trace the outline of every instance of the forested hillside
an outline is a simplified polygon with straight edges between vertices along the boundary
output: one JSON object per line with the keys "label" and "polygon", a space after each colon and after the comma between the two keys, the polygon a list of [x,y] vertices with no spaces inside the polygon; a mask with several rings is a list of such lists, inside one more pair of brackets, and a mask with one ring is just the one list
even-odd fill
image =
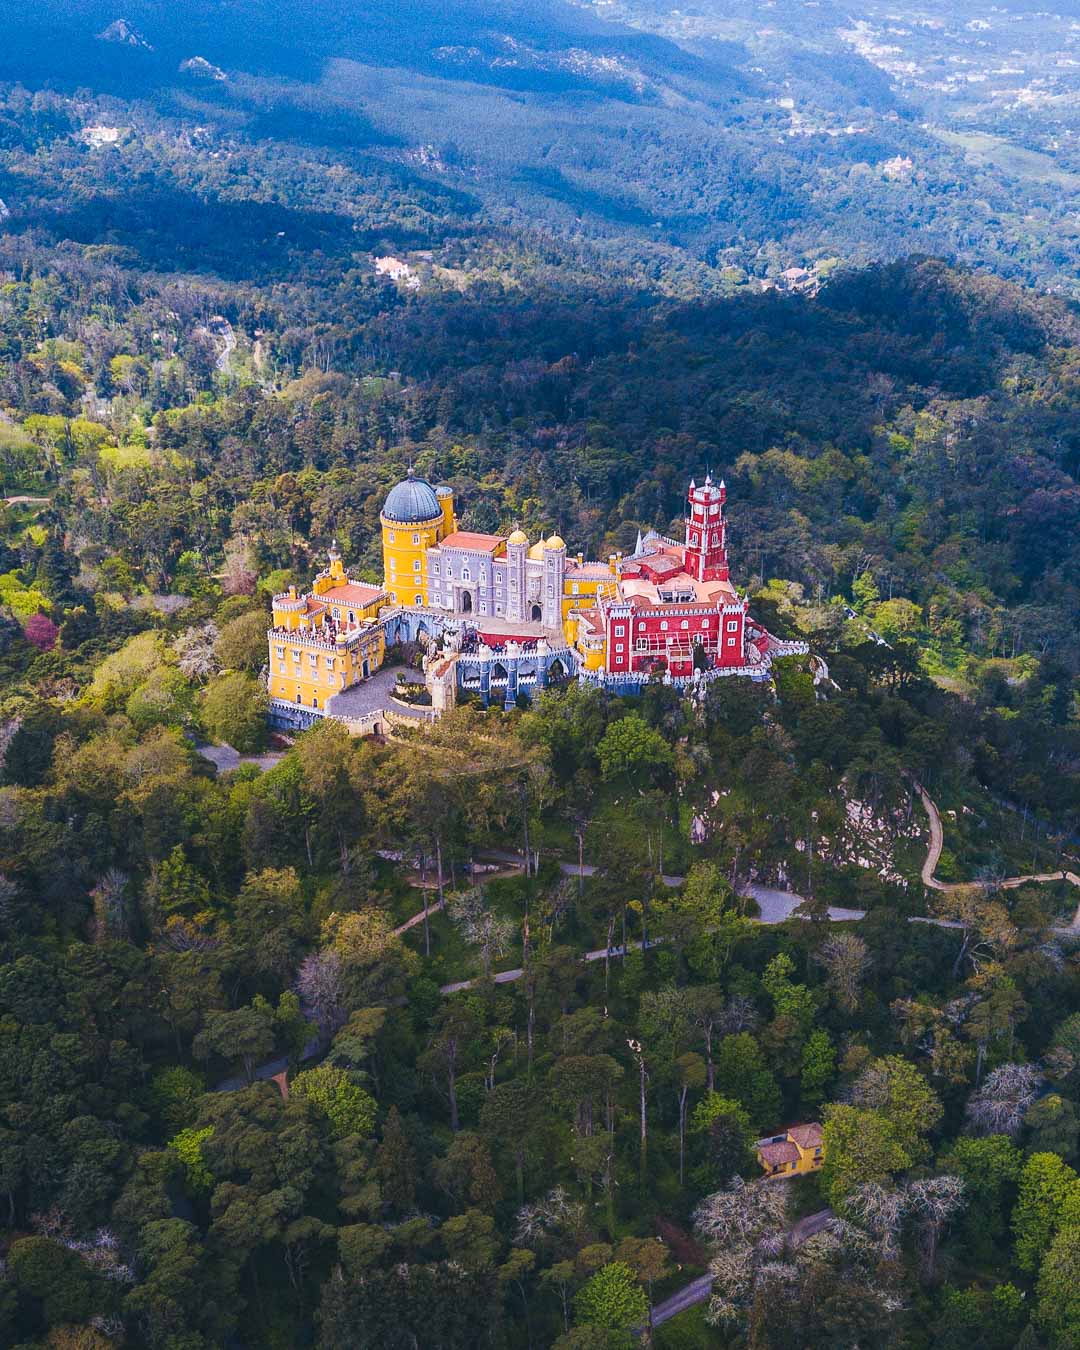
{"label": "forested hillside", "polygon": [[[24,1350],[452,1350],[624,1350],[646,1334],[659,1349],[1066,1350],[1080,1343],[1080,978],[1077,936],[1080,812],[1080,319],[1068,293],[1077,273],[1070,187],[965,159],[917,120],[930,76],[897,77],[835,35],[809,53],[805,7],[772,7],[792,45],[781,60],[746,5],[680,20],[627,0],[612,23],[580,6],[419,6],[320,6],[319,23],[262,3],[110,8],[48,0],[23,12],[0,46],[0,921],[0,1344]],[[463,529],[553,532],[592,557],[633,549],[639,530],[679,533],[690,478],[726,479],[733,581],[773,633],[807,640],[814,658],[778,659],[771,682],[719,678],[693,700],[657,680],[632,699],[564,683],[510,710],[463,704],[433,726],[357,741],[331,720],[291,740],[268,734],[264,673],[270,595],[310,583],[334,539],[353,573],[380,582],[379,508],[408,467],[453,487]],[[819,1121],[825,1164],[804,1177],[763,1181],[755,1141]],[[786,80],[800,97],[867,131],[792,135]],[[935,91],[970,131],[1019,138],[1019,124]],[[964,8],[939,50],[969,59],[985,33]],[[873,168],[916,148],[915,175]],[[930,28],[897,36],[926,61]],[[389,654],[402,673],[420,657],[408,643]],[[779,275],[794,261],[814,269],[791,287]],[[1028,150],[1049,153],[1036,117]]]}

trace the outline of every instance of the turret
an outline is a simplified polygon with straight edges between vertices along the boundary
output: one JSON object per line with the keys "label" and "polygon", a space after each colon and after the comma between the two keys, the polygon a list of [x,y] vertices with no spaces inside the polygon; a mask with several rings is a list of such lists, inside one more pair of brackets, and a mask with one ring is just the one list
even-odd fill
{"label": "turret", "polygon": [[506,577],[507,581],[507,602],[506,615],[509,620],[516,622],[524,619],[526,610],[526,580],[527,574],[526,561],[529,550],[528,537],[520,528],[515,528],[508,538],[506,547],[507,561]]}
{"label": "turret", "polygon": [[448,485],[438,485],[435,490],[435,494],[442,512],[442,522],[439,532],[439,538],[442,539],[455,532],[457,528],[456,516],[454,510],[453,490]]}
{"label": "turret", "polygon": [[686,571],[700,581],[727,580],[729,575],[726,547],[726,526],[723,515],[723,507],[726,500],[726,487],[723,480],[717,485],[708,474],[700,488],[692,480],[688,496],[688,512],[686,522]]}

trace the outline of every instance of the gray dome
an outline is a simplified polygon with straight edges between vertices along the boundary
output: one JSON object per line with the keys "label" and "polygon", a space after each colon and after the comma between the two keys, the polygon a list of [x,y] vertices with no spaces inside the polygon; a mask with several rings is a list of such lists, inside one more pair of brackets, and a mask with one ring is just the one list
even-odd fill
{"label": "gray dome", "polygon": [[431,485],[425,480],[411,476],[396,484],[389,493],[384,504],[382,513],[385,518],[396,523],[413,523],[429,521],[441,516],[442,508]]}

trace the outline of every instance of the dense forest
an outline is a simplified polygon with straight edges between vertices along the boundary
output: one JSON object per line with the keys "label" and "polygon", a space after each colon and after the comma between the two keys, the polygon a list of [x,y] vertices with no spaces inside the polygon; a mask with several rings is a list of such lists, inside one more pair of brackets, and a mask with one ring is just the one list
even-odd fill
{"label": "dense forest", "polygon": [[[0,1343],[21,1349],[620,1350],[646,1339],[661,1350],[1067,1349],[1080,1345],[1080,892],[1061,871],[1080,872],[1080,321],[1074,303],[1014,280],[1060,289],[1075,260],[1040,188],[1008,216],[1042,222],[1011,243],[1000,216],[968,231],[964,203],[1002,183],[990,169],[943,193],[926,177],[943,235],[906,204],[875,233],[875,190],[833,215],[803,177],[810,142],[765,162],[738,53],[619,33],[582,11],[511,10],[531,57],[506,66],[469,5],[391,51],[385,34],[327,29],[290,48],[288,27],[253,35],[247,76],[228,60],[260,6],[230,7],[180,39],[154,27],[161,6],[136,6],[120,31],[87,0],[69,49],[52,54],[30,42],[57,7],[40,6],[0,62],[0,516]],[[268,734],[263,676],[270,595],[310,581],[334,538],[355,575],[380,581],[379,507],[409,465],[452,487],[465,528],[555,530],[592,557],[631,549],[640,529],[679,533],[688,480],[708,469],[727,480],[733,579],[772,632],[807,640],[814,657],[777,660],[770,683],[720,679],[690,700],[658,680],[630,699],[566,683],[509,711],[463,702],[434,725],[354,741],[332,720],[292,739]],[[599,179],[629,161],[671,209],[583,198],[555,173],[495,177],[464,141],[389,135],[357,109],[358,68],[377,59],[419,96],[393,116],[439,118],[447,61],[466,65],[475,108],[514,103],[522,139],[485,149],[509,163],[558,106],[558,151]],[[704,144],[677,131],[651,161],[630,120],[615,154],[610,105],[578,117],[600,81],[635,118],[670,106],[625,75],[630,60],[748,133],[713,200],[690,175]],[[824,1166],[793,1180],[763,1180],[756,1140],[813,1121],[823,1126]],[[803,294],[760,288],[794,258],[820,263]],[[211,66],[176,78],[177,43],[198,39]],[[941,817],[945,845],[926,885],[932,833],[919,787]],[[867,106],[900,97],[854,63]],[[674,1315],[670,1299],[708,1273],[712,1292]],[[793,250],[783,213],[798,214],[810,251]]]}

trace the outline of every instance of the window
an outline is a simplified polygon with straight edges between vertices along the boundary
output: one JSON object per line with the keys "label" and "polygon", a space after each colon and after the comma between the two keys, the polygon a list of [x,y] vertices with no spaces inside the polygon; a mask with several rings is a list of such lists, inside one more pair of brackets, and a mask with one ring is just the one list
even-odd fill
{"label": "window", "polygon": [[413,545],[416,546],[420,544],[420,537],[419,533],[414,533],[412,539]]}
{"label": "window", "polygon": [[446,576],[448,580],[453,580],[453,573],[451,565],[448,563],[446,572]]}
{"label": "window", "polygon": [[414,603],[417,605],[422,605],[423,599],[421,595],[417,594],[414,598]]}
{"label": "window", "polygon": [[730,633],[736,633],[739,627],[738,620],[729,620],[727,623],[727,631]]}
{"label": "window", "polygon": [[727,640],[727,647],[734,647],[736,644],[736,639],[730,636]]}
{"label": "window", "polygon": [[549,581],[547,585],[547,594],[549,597],[553,597],[554,591],[553,583]]}
{"label": "window", "polygon": [[661,631],[667,631],[669,626],[667,621],[663,620],[660,625]]}
{"label": "window", "polygon": [[440,565],[437,561],[433,563],[433,571],[435,575],[440,575]]}
{"label": "window", "polygon": [[319,704],[317,695],[313,695],[312,704],[313,708],[318,708]]}
{"label": "window", "polygon": [[466,565],[463,569],[461,573],[461,579],[467,582],[471,580],[471,574],[469,569]]}
{"label": "window", "polygon": [[624,625],[616,625],[614,628],[614,632],[616,636],[624,636]]}
{"label": "window", "polygon": [[710,507],[710,515],[714,516],[718,514],[719,508],[716,504]]}
{"label": "window", "polygon": [[482,571],[479,576],[478,581],[480,589],[485,589],[487,582],[486,576]]}
{"label": "window", "polygon": [[387,531],[387,542],[391,544],[395,543],[395,535],[394,531]]}
{"label": "window", "polygon": [[284,647],[279,645],[276,649],[276,654],[279,659],[284,659]]}
{"label": "window", "polygon": [[575,582],[572,585],[572,595],[580,595],[580,588],[579,583]]}
{"label": "window", "polygon": [[624,643],[615,643],[615,652],[619,653],[623,652],[624,648]]}
{"label": "window", "polygon": [[418,559],[416,559],[413,564],[413,569],[417,572],[421,570],[421,561]]}
{"label": "window", "polygon": [[353,611],[349,611],[348,618],[349,623],[352,624],[356,623],[355,616]]}
{"label": "window", "polygon": [[680,628],[683,630],[687,630],[689,627],[689,621],[685,619],[681,621]]}
{"label": "window", "polygon": [[701,629],[707,629],[709,625],[708,619],[701,619]]}

